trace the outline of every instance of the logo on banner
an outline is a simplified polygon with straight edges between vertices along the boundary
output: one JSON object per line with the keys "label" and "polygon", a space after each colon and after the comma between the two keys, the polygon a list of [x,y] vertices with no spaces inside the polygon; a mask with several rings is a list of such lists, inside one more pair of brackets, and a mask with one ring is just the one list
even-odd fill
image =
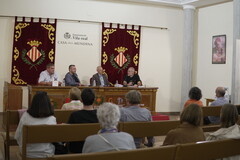
{"label": "logo on banner", "polygon": [[115,48],[115,51],[119,52],[117,53],[119,54],[115,57],[113,53],[110,57],[110,60],[111,64],[114,68],[118,69],[118,73],[122,70],[123,70],[128,67],[128,66],[130,63],[131,59],[129,54],[125,54],[125,53],[128,49],[124,47],[117,47],[119,48]]}
{"label": "logo on banner", "polygon": [[67,32],[64,34],[64,38],[67,39],[71,38],[71,34]]}
{"label": "logo on banner", "polygon": [[30,41],[26,43],[28,44],[32,47],[28,52],[25,48],[22,52],[22,60],[27,64],[31,66],[29,69],[31,70],[33,66],[37,71],[37,67],[36,66],[41,64],[44,61],[45,57],[45,52],[43,50],[39,51],[38,48],[38,46],[42,44],[41,42],[37,41],[33,40],[35,41]]}

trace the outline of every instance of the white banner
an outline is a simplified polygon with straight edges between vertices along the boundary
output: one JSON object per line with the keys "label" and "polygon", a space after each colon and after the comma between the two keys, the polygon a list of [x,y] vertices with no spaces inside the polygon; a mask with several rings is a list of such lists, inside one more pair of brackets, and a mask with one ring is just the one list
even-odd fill
{"label": "white banner", "polygon": [[99,23],[91,23],[72,21],[58,21],[57,24],[56,47],[55,64],[56,71],[60,76],[62,80],[68,71],[68,65],[72,64],[76,65],[77,69],[77,73],[80,79],[83,84],[89,84],[89,80],[94,73],[96,73],[96,68],[100,63],[100,56],[101,24]]}

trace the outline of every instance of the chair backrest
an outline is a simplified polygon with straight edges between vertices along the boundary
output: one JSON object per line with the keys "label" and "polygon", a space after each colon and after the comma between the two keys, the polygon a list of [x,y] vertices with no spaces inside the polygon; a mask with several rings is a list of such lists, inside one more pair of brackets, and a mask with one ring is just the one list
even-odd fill
{"label": "chair backrest", "polygon": [[68,124],[48,125],[27,125],[23,126],[23,130],[22,151],[22,156],[23,160],[27,159],[26,158],[26,146],[27,144],[36,143],[42,143],[61,142],[78,141],[82,141],[86,139],[89,135],[93,135],[97,133],[100,128],[100,127],[99,123],[91,123],[89,124]]}
{"label": "chair backrest", "polygon": [[180,123],[180,121],[155,121],[151,122],[124,122],[123,125],[122,131],[126,132],[130,134],[134,137],[138,137],[153,136],[160,136],[165,135],[172,129],[174,129],[178,127]]}
{"label": "chair backrest", "polygon": [[221,126],[219,125],[205,125],[200,127],[202,128],[204,132],[213,132],[219,129],[220,129]]}
{"label": "chair backrest", "polygon": [[[7,111],[3,113],[3,127],[7,132],[7,129],[10,130],[11,126],[15,126],[15,129],[18,124],[20,120],[19,116],[19,112],[16,110],[7,110]],[[77,111],[75,110],[63,110],[55,109],[54,112],[54,116],[56,117],[57,123],[67,123],[70,116],[72,112]]]}
{"label": "chair backrest", "polygon": [[17,110],[8,110],[5,112],[3,112],[3,127],[6,127],[12,125],[18,125],[19,121],[19,114]]}
{"label": "chair backrest", "polygon": [[8,110],[5,112],[3,112],[3,129],[5,130],[6,134],[6,141],[8,142],[10,139],[10,133],[11,131],[15,131],[19,122],[19,115],[18,111],[14,110]]}
{"label": "chair backrest", "polygon": [[132,160],[136,159],[137,160],[156,159],[156,158],[159,160],[174,160],[176,151],[177,150],[177,146],[165,146],[167,147],[155,148],[142,149],[132,150],[121,151],[107,152],[98,153],[80,154],[60,155],[55,156],[54,155],[53,160],[114,160]]}
{"label": "chair backrest", "polygon": [[71,114],[73,114],[71,113],[77,111],[75,110],[65,110],[55,109],[54,112],[54,116],[56,117],[57,123],[67,123]]}
{"label": "chair backrest", "polygon": [[185,144],[179,145],[177,149],[176,156],[175,160],[209,160],[227,157],[238,155],[240,155],[240,149],[239,151],[240,145],[240,140],[228,139],[229,140],[211,141],[204,141],[203,143],[195,144]]}
{"label": "chair backrest", "polygon": [[208,116],[218,116],[219,118],[220,114],[220,113],[222,106],[209,106],[205,107],[202,107],[203,115],[203,117]]}

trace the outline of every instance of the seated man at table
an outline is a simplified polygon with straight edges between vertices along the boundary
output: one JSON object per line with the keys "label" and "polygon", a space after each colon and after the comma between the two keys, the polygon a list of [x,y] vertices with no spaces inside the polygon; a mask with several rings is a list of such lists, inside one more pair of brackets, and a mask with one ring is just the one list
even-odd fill
{"label": "seated man at table", "polygon": [[66,74],[64,80],[65,78],[65,85],[68,86],[80,86],[81,84],[77,74],[76,73],[76,66],[72,64],[73,65],[69,65],[69,72]]}
{"label": "seated man at table", "polygon": [[128,70],[128,72],[126,76],[124,78],[123,85],[126,86],[135,86],[135,87],[143,85],[142,84],[142,83],[138,74],[135,74],[135,69],[132,67],[131,66]]}
{"label": "seated man at table", "polygon": [[100,66],[98,66],[97,69],[97,73],[92,76],[91,81],[90,83],[92,83],[89,85],[93,86],[95,84],[93,84],[95,80],[96,87],[97,86],[109,86],[110,84],[106,75],[107,74],[103,74],[103,68]]}
{"label": "seated man at table", "polygon": [[61,84],[60,80],[58,76],[55,72],[55,68],[53,63],[49,63],[46,67],[46,70],[42,71],[40,74],[39,81],[38,79],[38,84],[43,85],[52,86],[52,82],[54,81],[58,81],[58,85],[62,85]]}
{"label": "seated man at table", "polygon": [[[140,106],[141,98],[142,96],[140,92],[135,90],[131,90],[125,95],[127,106],[120,109],[121,113],[121,116],[120,121],[125,122],[148,121],[152,121],[152,117],[150,111],[145,108],[141,108]],[[143,138],[134,138],[136,148],[140,148],[143,140]],[[148,141],[147,145],[146,143],[145,145],[149,147],[152,147],[154,143],[154,138],[152,137],[147,137]]]}
{"label": "seated man at table", "polygon": [[[217,87],[215,91],[216,95],[216,100],[212,102],[210,106],[224,106],[222,105],[227,104],[230,102],[224,97],[225,95],[225,91],[224,87]],[[207,117],[209,118],[210,123],[215,124],[219,124],[220,122],[220,117],[211,116]]]}

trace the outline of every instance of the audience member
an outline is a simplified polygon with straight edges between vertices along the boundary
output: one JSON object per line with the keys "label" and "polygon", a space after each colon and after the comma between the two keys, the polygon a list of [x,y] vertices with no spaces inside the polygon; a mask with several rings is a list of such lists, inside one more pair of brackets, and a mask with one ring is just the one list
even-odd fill
{"label": "audience member", "polygon": [[209,134],[209,135],[207,138],[207,140],[219,140],[229,138],[240,138],[240,129],[238,123],[237,125],[238,117],[238,112],[236,106],[235,106],[231,104],[224,104],[221,110],[220,116],[221,128],[215,132]]}
{"label": "audience member", "polygon": [[70,89],[69,94],[71,101],[70,103],[66,103],[62,106],[62,110],[79,110],[83,109],[83,105],[81,101],[81,92],[79,88],[75,87],[74,87]]}
{"label": "audience member", "polygon": [[[46,92],[38,92],[33,98],[32,103],[30,107],[22,116],[16,131],[15,138],[16,139],[21,151],[22,151],[22,129],[24,125],[34,125],[47,124],[49,125],[56,124],[56,119],[53,115],[54,111],[51,105],[50,100]],[[54,155],[55,149],[54,145],[50,143],[38,143],[34,144],[27,144],[27,157],[32,158],[41,158],[50,156]]]}
{"label": "audience member", "polygon": [[[209,136],[207,136],[206,140],[210,141],[215,140],[219,140],[231,138],[232,139],[240,139],[240,129],[238,123],[237,125],[238,117],[238,112],[236,106],[235,106],[231,104],[227,104],[223,105],[220,116],[221,128],[218,130],[214,132],[209,134]],[[238,160],[240,159],[240,155],[235,156],[226,158],[223,158],[223,160]]]}
{"label": "audience member", "polygon": [[65,85],[68,86],[79,86],[81,85],[80,81],[76,72],[76,66],[72,64],[73,65],[69,65],[69,71],[65,76],[64,81],[65,79]]}
{"label": "audience member", "polygon": [[135,74],[135,69],[133,67],[129,67],[131,68],[128,68],[128,72],[126,76],[124,78],[123,85],[126,86],[135,86],[135,87],[143,85],[142,84],[142,83],[138,74]]}
{"label": "audience member", "polygon": [[52,82],[54,81],[58,81],[58,85],[62,85],[61,84],[60,80],[58,76],[55,72],[55,68],[53,63],[49,63],[46,67],[46,70],[42,71],[40,74],[40,76],[38,82],[41,86],[42,85],[52,86]]}
{"label": "audience member", "polygon": [[[86,123],[98,123],[98,121],[96,113],[97,112],[94,108],[93,104],[95,99],[95,95],[94,91],[90,88],[84,88],[82,92],[81,97],[83,104],[83,109],[72,113],[70,117],[68,122],[69,124]],[[84,144],[84,141],[80,141],[78,142],[70,142],[69,145],[69,151],[72,153],[82,153],[82,149]]]}
{"label": "audience member", "polygon": [[180,125],[179,127],[168,132],[168,133],[163,143],[163,145],[171,145],[189,143],[196,142],[205,140],[205,137],[202,128],[199,127],[201,123],[202,119],[202,109],[196,104],[191,104],[186,108],[184,109],[180,116]]}
{"label": "audience member", "polygon": [[[210,106],[224,106],[222,105],[227,104],[230,102],[224,97],[225,95],[225,91],[224,87],[217,87],[216,92],[215,90],[216,96],[216,100],[212,102]],[[220,117],[213,116],[209,116],[208,118],[210,122],[211,123],[215,124],[219,124],[220,122]]]}
{"label": "audience member", "polygon": [[106,75],[105,73],[104,75],[103,68],[100,66],[98,66],[97,69],[97,73],[92,76],[90,84],[92,87],[94,84],[93,83],[95,80],[95,84],[97,86],[109,86],[110,84]]}
{"label": "audience member", "polygon": [[199,106],[203,106],[203,104],[201,100],[200,99],[202,98],[202,94],[200,89],[197,87],[192,87],[189,92],[189,100],[186,101],[184,105],[184,107],[185,109],[188,105],[193,103],[194,104],[198,104]]}
{"label": "audience member", "polygon": [[[125,122],[144,121],[151,121],[152,119],[152,117],[150,111],[145,108],[141,108],[140,106],[141,98],[142,96],[140,92],[135,90],[131,90],[125,95],[127,106],[128,107],[121,108],[121,116],[120,121]],[[143,138],[134,138],[135,144],[137,148],[140,148],[143,140]],[[148,141],[146,145],[145,143],[146,146],[152,147],[154,143],[154,138],[152,137],[147,137]]]}
{"label": "audience member", "polygon": [[136,149],[133,138],[130,134],[123,132],[118,132],[117,127],[120,117],[120,111],[118,106],[114,104],[110,103],[105,103],[100,106],[99,107],[97,111],[97,116],[102,128],[98,133],[98,134],[87,137],[83,149],[83,153],[98,152],[115,151]]}

